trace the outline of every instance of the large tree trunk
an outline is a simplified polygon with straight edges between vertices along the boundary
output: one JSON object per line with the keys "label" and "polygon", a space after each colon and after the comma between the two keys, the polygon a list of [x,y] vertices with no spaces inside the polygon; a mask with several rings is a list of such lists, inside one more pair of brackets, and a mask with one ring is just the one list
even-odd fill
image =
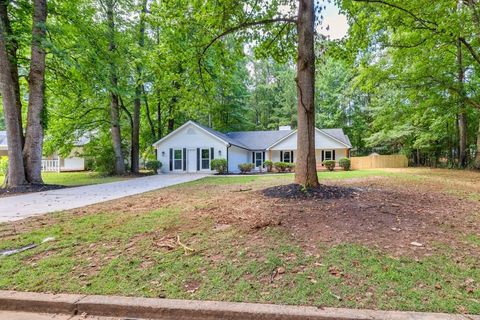
{"label": "large tree trunk", "polygon": [[[125,165],[122,151],[121,140],[121,136],[119,104],[119,98],[117,93],[118,85],[118,81],[116,71],[115,62],[111,60],[110,63],[110,84],[111,86],[110,91],[111,101],[110,106],[111,128],[111,133],[112,143],[115,155],[115,172],[117,175],[121,175],[125,173]],[[112,53],[116,51],[115,36],[114,8],[114,2],[110,0],[105,1],[108,25],[109,51]]]}
{"label": "large tree trunk", "polygon": [[463,59],[461,43],[458,41],[457,50],[457,59],[458,69],[457,80],[459,88],[459,105],[458,122],[459,146],[458,165],[462,168],[466,167],[467,163],[467,120],[465,100],[465,90],[464,86],[465,78],[465,70],[463,64]]}
{"label": "large tree trunk", "polygon": [[29,97],[25,143],[23,153],[25,165],[27,182],[31,183],[38,184],[44,183],[41,176],[42,154],[44,132],[42,120],[44,109],[45,73],[45,58],[46,54],[42,43],[45,39],[46,35],[47,0],[34,0],[33,22],[32,37],[31,57],[29,77]]}
{"label": "large tree trunk", "polygon": [[[13,33],[8,15],[8,7],[7,0],[0,0],[0,18],[3,22],[4,26],[4,31],[7,36],[6,42],[8,55],[10,64],[10,71],[12,78],[14,88],[15,92],[15,103],[17,107],[18,111],[18,120],[20,128],[23,128],[22,119],[22,105],[20,95],[19,77],[18,73],[17,56],[18,44],[13,34]],[[22,130],[21,133],[22,149],[24,144],[24,138]]]}
{"label": "large tree trunk", "polygon": [[297,77],[296,79],[297,85],[298,107],[297,105],[298,118],[297,141],[297,158],[295,170],[295,182],[306,187],[317,187],[319,184],[316,170],[315,147],[315,108],[314,104],[315,86],[315,65],[314,42],[314,27],[315,15],[314,0],[300,0],[299,3],[297,28],[298,38]]}
{"label": "large tree trunk", "polygon": [[[138,173],[139,171],[140,143],[139,139],[140,131],[140,122],[141,100],[141,96],[143,92],[142,71],[142,66],[139,62],[136,67],[137,75],[137,82],[135,90],[135,94],[133,116],[131,155],[131,173]],[[147,2],[148,1],[144,0],[142,6],[142,11],[140,15],[139,32],[139,36],[138,43],[141,50],[143,50],[144,45],[145,25],[145,15],[147,11]]]}
{"label": "large tree trunk", "polygon": [[16,101],[16,93],[15,84],[12,75],[12,59],[8,41],[9,38],[7,33],[9,26],[8,20],[4,19],[9,16],[3,14],[6,9],[6,3],[2,0],[1,7],[2,13],[0,17],[0,87],[2,98],[4,115],[7,134],[8,151],[9,163],[8,174],[6,178],[6,187],[13,187],[26,184],[24,165],[22,154],[22,129],[18,119],[21,117]]}

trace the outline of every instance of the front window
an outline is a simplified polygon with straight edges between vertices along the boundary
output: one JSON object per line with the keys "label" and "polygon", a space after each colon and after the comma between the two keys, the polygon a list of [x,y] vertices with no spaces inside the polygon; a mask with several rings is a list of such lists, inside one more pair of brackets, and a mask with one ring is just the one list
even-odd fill
{"label": "front window", "polygon": [[283,154],[283,159],[280,160],[283,162],[287,163],[291,163],[295,162],[293,160],[293,151],[284,151]]}
{"label": "front window", "polygon": [[326,150],[324,154],[324,160],[333,160],[333,152],[330,150]]}
{"label": "front window", "polygon": [[210,149],[201,149],[201,168],[206,170],[210,169]]}
{"label": "front window", "polygon": [[183,150],[181,149],[175,149],[174,152],[174,170],[182,170],[183,162]]}
{"label": "front window", "polygon": [[257,167],[261,167],[263,164],[262,158],[263,156],[263,152],[255,152],[255,166]]}

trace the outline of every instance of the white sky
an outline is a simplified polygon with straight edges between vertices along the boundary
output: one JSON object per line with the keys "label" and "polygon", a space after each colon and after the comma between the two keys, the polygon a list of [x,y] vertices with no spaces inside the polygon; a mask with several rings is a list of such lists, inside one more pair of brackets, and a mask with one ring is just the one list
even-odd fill
{"label": "white sky", "polygon": [[[347,33],[349,28],[346,17],[344,15],[340,14],[338,8],[332,3],[326,3],[326,10],[321,12],[324,18],[321,24],[323,30],[318,30],[323,34],[329,36],[331,40],[339,39],[343,38]],[[327,26],[329,26],[329,31],[326,30]]]}

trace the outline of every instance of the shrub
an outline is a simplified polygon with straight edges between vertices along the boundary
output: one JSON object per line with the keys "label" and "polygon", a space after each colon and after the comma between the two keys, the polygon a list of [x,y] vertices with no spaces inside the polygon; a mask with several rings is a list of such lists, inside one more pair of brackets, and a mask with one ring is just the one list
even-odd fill
{"label": "shrub", "polygon": [[351,167],[351,160],[348,158],[344,157],[339,160],[339,164],[345,171],[349,171]]}
{"label": "shrub", "polygon": [[158,173],[158,170],[162,167],[162,163],[160,161],[156,160],[150,160],[145,163],[145,165],[146,169],[151,171],[155,173]]}
{"label": "shrub", "polygon": [[330,171],[333,171],[336,165],[336,161],[334,160],[327,160],[323,161],[324,166]]}
{"label": "shrub", "polygon": [[289,163],[281,162],[275,162],[274,165],[275,169],[279,172],[284,172],[291,167]]}
{"label": "shrub", "polygon": [[225,174],[227,171],[227,161],[228,160],[220,158],[222,159],[213,159],[211,162],[211,168],[212,170],[216,170],[219,174]]}
{"label": "shrub", "polygon": [[295,163],[288,163],[288,170],[289,172],[293,172],[295,168]]}
{"label": "shrub", "polygon": [[266,167],[267,171],[267,172],[271,172],[274,164],[273,163],[273,162],[269,160],[265,160],[267,161],[264,161],[264,166]]}
{"label": "shrub", "polygon": [[239,164],[238,167],[241,172],[241,173],[245,173],[253,171],[254,165],[253,163],[241,163],[243,164]]}
{"label": "shrub", "polygon": [[0,175],[2,175],[6,176],[8,172],[8,158],[6,157],[0,157]]}

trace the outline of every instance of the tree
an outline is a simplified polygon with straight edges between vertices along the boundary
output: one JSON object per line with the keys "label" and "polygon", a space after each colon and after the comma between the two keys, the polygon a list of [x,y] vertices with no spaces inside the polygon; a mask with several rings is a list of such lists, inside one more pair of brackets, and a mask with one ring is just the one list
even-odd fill
{"label": "tree", "polygon": [[34,3],[31,52],[30,67],[28,85],[29,83],[29,98],[26,130],[25,143],[23,154],[25,165],[26,180],[30,183],[39,184],[43,184],[41,173],[42,163],[43,139],[44,135],[43,128],[43,116],[45,100],[45,58],[46,54],[44,46],[46,35],[47,3],[46,0],[35,0]]}
{"label": "tree", "polygon": [[316,170],[315,147],[315,105],[314,101],[315,95],[315,63],[314,40],[315,10],[313,0],[299,0],[297,29],[298,39],[297,74],[296,82],[297,86],[298,105],[297,109],[298,117],[297,140],[297,159],[295,169],[295,181],[300,184],[306,187],[317,187],[319,184]]}
{"label": "tree", "polygon": [[8,174],[6,178],[6,185],[10,187],[14,187],[22,185],[26,183],[24,164],[22,154],[23,143],[22,142],[22,128],[19,119],[21,119],[17,96],[17,83],[14,79],[18,79],[18,73],[15,77],[16,68],[15,43],[10,42],[12,38],[10,23],[8,18],[7,9],[7,1],[0,1],[0,70],[0,81],[4,115],[7,134],[9,165]]}

